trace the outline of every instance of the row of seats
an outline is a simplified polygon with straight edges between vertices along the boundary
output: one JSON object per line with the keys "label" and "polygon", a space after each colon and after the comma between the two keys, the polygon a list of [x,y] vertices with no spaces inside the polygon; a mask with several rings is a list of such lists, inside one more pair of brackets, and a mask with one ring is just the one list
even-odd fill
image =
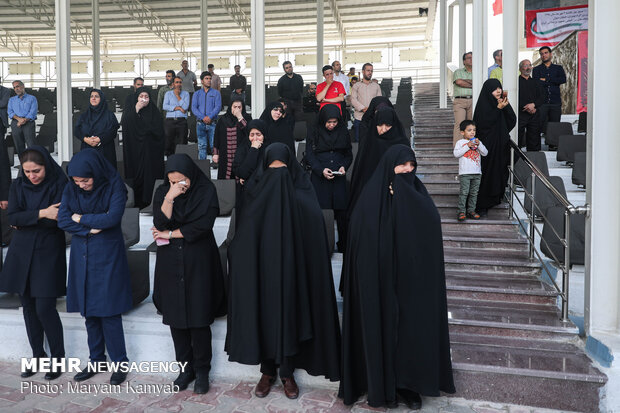
{"label": "row of seats", "polygon": [[[587,134],[573,134],[573,128],[570,122],[549,122],[547,128],[545,139],[545,143],[551,148],[556,148],[556,159],[561,162],[565,162],[573,168],[572,181],[575,185],[585,187],[586,165],[585,165],[587,142]],[[586,132],[585,121],[587,118],[587,113],[583,112],[580,116],[580,125],[577,129]]]}

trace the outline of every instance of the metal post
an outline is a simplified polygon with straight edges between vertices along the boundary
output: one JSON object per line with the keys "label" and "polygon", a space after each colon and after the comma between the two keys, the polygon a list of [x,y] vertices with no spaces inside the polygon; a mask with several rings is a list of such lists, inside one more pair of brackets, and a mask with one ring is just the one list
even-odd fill
{"label": "metal post", "polygon": [[571,214],[567,209],[565,212],[564,229],[564,243],[563,241],[564,249],[564,269],[562,289],[563,289],[562,314],[562,321],[568,321],[568,313],[569,291],[569,283],[570,261],[570,220]]}
{"label": "metal post", "polygon": [[92,37],[93,75],[93,87],[99,89],[101,85],[101,75],[100,70],[101,66],[100,61],[100,36],[99,13],[99,0],[92,0]]}
{"label": "metal post", "polygon": [[485,4],[487,0],[473,0],[473,26],[475,29],[473,32],[472,69],[472,104],[474,109],[485,78],[487,70],[484,66],[484,60],[483,58],[486,53],[484,46],[484,38],[486,35],[486,20],[487,20]]}
{"label": "metal post", "polygon": [[260,117],[265,105],[265,63],[264,18],[264,0],[251,0],[251,60],[252,95],[251,100],[252,117],[256,119]]}
{"label": "metal post", "polygon": [[515,192],[514,179],[514,149],[511,148],[511,161],[509,166],[510,170],[509,175],[509,181],[510,195],[508,200],[509,204],[509,218],[513,220],[514,214],[514,196]]}
{"label": "metal post", "polygon": [[466,0],[459,0],[459,26],[458,24],[459,32],[459,53],[458,57],[459,67],[462,67],[463,63],[462,62],[462,56],[466,51]]}
{"label": "metal post", "polygon": [[324,65],[324,6],[324,0],[317,0],[317,34],[316,32],[317,42],[316,52],[317,54],[316,58],[317,70],[317,83],[321,82],[322,76],[322,68]]}
{"label": "metal post", "polygon": [[201,53],[201,72],[207,70],[208,58],[208,17],[207,0],[201,0],[200,4],[201,22],[200,31]]}
{"label": "metal post", "polygon": [[69,161],[73,153],[72,111],[71,78],[71,43],[70,30],[71,26],[70,17],[70,0],[55,0],[56,60],[57,98],[57,122],[58,152],[60,161]]}
{"label": "metal post", "polygon": [[[508,92],[509,101],[512,101],[515,107],[518,102],[518,83],[519,75],[517,62],[518,62],[519,35],[518,28],[519,24],[518,15],[518,1],[505,1],[503,5],[503,57],[508,64],[503,65],[503,89]],[[510,134],[512,140],[518,144],[518,128],[513,128]],[[520,109],[515,112],[517,118],[517,126]]]}
{"label": "metal post", "polygon": [[[531,260],[534,256],[535,240],[535,214],[536,208],[535,200],[536,180],[536,176],[534,172],[532,172],[531,177],[531,183],[532,181],[531,190],[531,210],[529,218],[530,218],[530,226],[529,230],[530,234],[530,238],[531,240],[529,246],[529,257]],[[527,194],[526,190],[523,194]]]}
{"label": "metal post", "polygon": [[440,32],[439,36],[440,48],[440,75],[439,98],[439,108],[447,108],[446,79],[446,70],[447,66],[446,51],[446,39],[447,17],[447,7],[446,0],[440,0]]}

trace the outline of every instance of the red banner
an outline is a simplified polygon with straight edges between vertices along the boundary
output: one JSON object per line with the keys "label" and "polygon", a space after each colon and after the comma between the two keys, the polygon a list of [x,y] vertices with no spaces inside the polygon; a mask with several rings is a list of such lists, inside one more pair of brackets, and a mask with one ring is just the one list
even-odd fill
{"label": "red banner", "polygon": [[574,31],[587,29],[587,5],[574,6],[558,8],[534,10],[529,10],[525,12],[526,23],[526,39],[528,48],[538,48],[544,46],[555,46]]}
{"label": "red banner", "polygon": [[578,77],[577,82],[577,93],[576,112],[579,113],[587,111],[587,93],[588,71],[588,31],[580,31],[577,35],[577,48],[578,46],[577,55],[577,73]]}

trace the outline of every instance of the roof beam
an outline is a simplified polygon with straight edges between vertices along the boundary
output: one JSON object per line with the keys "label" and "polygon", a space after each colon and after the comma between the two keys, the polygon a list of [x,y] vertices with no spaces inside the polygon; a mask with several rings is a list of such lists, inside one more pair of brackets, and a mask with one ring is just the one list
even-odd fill
{"label": "roof beam", "polygon": [[240,5],[237,0],[219,0],[219,3],[224,7],[228,14],[233,20],[242,30],[248,37],[251,37],[251,21],[249,16],[247,16],[243,9]]}
{"label": "roof beam", "polygon": [[339,33],[340,33],[342,44],[346,44],[346,31],[344,27],[343,21],[337,5],[336,0],[329,0],[330,10],[331,8],[333,18]]}
{"label": "roof beam", "polygon": [[13,33],[3,29],[0,29],[0,47],[2,47],[15,52],[22,55],[26,54],[25,50],[29,49],[29,44],[24,41],[18,36]]}
{"label": "roof beam", "polygon": [[157,14],[153,12],[150,8],[138,0],[113,0],[113,3],[124,11],[135,21],[141,24],[148,30],[180,52],[185,52],[185,39],[179,35],[169,26],[161,20]]}
{"label": "roof beam", "polygon": [[[28,16],[52,28],[55,28],[55,11],[54,7],[47,4],[45,0],[35,1],[37,0],[7,0],[7,3],[12,7],[19,10]],[[72,39],[85,46],[92,44],[92,38],[90,32],[82,25],[71,19],[71,27],[70,34]]]}

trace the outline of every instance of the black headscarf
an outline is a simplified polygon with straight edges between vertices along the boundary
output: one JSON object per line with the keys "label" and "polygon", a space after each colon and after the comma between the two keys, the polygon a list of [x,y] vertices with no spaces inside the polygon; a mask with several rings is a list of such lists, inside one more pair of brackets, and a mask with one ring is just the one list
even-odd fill
{"label": "black headscarf", "polygon": [[[320,110],[316,127],[316,133],[314,137],[313,147],[313,151],[317,153],[351,148],[351,144],[349,134],[346,123],[343,120],[338,106],[334,105],[326,105]],[[338,123],[334,129],[330,131],[325,127],[326,123],[330,119],[337,119]]]}
{"label": "black headscarf", "polygon": [[262,134],[264,139],[263,144],[259,149],[260,152],[263,153],[267,145],[266,141],[267,137],[268,126],[263,120],[259,119],[253,119],[247,124],[246,128],[247,132],[247,136],[238,137],[238,146],[244,146],[251,147],[251,142],[249,138],[249,135],[252,129],[258,129]]}
{"label": "black headscarf", "polygon": [[242,105],[241,113],[244,119],[248,122],[252,121],[252,117],[246,111],[246,106],[244,101],[240,99],[233,99],[230,103],[225,114],[218,118],[218,123],[223,122],[226,128],[231,128],[236,126],[238,121],[236,117],[232,113],[232,104],[239,101]]}
{"label": "black headscarf", "polygon": [[295,150],[293,129],[291,123],[281,116],[277,121],[274,121],[271,115],[271,111],[276,108],[278,108],[283,111],[285,110],[280,102],[272,102],[267,105],[260,117],[267,125],[267,133],[265,136],[265,145],[270,145],[271,143],[280,142],[286,144],[294,152]]}
{"label": "black headscarf", "polygon": [[[263,162],[252,178],[254,184],[247,190],[248,196],[236,234],[229,249],[231,289],[226,350],[231,360],[247,364],[256,364],[271,358],[280,364],[288,357],[296,368],[305,369],[310,375],[322,375],[332,380],[338,380],[340,376],[340,339],[338,317],[324,222],[321,210],[308,177],[288,147],[281,143],[273,143],[266,149]],[[268,168],[274,160],[281,160],[288,167]]]}
{"label": "black headscarf", "polygon": [[162,186],[163,190],[167,192],[170,187],[170,183],[167,177],[170,172],[178,172],[190,179],[190,186],[186,192],[176,197],[173,207],[172,217],[176,224],[180,224],[192,222],[204,216],[213,205],[217,203],[217,196],[214,204],[213,200],[215,191],[215,187],[213,184],[187,154],[175,154],[168,157],[165,170],[166,178]]}
{"label": "black headscarf", "polygon": [[362,122],[365,123],[370,124],[374,118],[377,111],[384,108],[393,108],[393,105],[390,100],[386,97],[380,96],[375,96],[370,102],[366,111],[362,117]]}
{"label": "black headscarf", "polygon": [[[365,139],[361,141],[358,153],[353,166],[353,170],[351,180],[351,191],[349,202],[348,214],[350,214],[364,186],[375,170],[377,165],[384,154],[392,145],[405,145],[410,146],[410,141],[406,136],[402,125],[393,109],[389,107],[383,107],[377,111],[372,121]],[[376,126],[381,124],[388,124],[392,126],[389,130],[380,136]]]}
{"label": "black headscarf", "polygon": [[[71,177],[94,178],[93,186],[92,190],[88,191],[83,190],[76,183],[70,183],[66,189],[76,201],[77,210],[73,212],[84,214],[104,213],[108,211],[110,201],[116,182],[122,180],[119,174],[109,161],[108,162],[100,152],[92,148],[86,148],[74,155],[67,168],[67,174]],[[121,187],[125,188],[124,183]]]}
{"label": "black headscarf", "polygon": [[103,136],[104,134],[112,129],[118,129],[119,125],[115,115],[110,111],[104,93],[98,89],[92,89],[90,93],[94,92],[98,93],[100,97],[100,103],[96,106],[92,106],[89,102],[89,107],[86,112],[81,115],[79,121],[83,135],[80,139],[86,136]]}
{"label": "black headscarf", "polygon": [[441,218],[423,183],[412,173],[395,174],[394,167],[409,161],[416,163],[414,152],[409,146],[395,145],[388,149],[362,192],[351,216],[348,239],[349,243],[343,266],[344,301],[343,310],[343,374],[340,387],[340,395],[346,404],[352,404],[364,393],[368,392],[368,404],[375,407],[384,405],[396,400],[396,389],[407,389],[429,396],[439,396],[439,391],[454,392],[450,355]]}
{"label": "black headscarf", "polygon": [[516,116],[510,104],[502,109],[497,109],[498,101],[492,94],[497,88],[501,88],[501,83],[496,79],[488,79],[484,83],[475,107],[473,120],[476,124],[476,136],[485,146],[488,150],[488,155],[481,158],[482,175],[477,204],[477,209],[486,209],[501,203],[508,180],[508,165],[510,157],[509,150],[510,131],[516,124]]}
{"label": "black headscarf", "polygon": [[29,147],[24,153],[28,151],[33,151],[38,153],[44,158],[45,176],[43,181],[36,185],[31,182],[25,174],[17,177],[13,183],[21,209],[44,209],[57,202],[58,199],[68,181],[68,179],[61,167],[52,158],[47,149],[37,145]]}

